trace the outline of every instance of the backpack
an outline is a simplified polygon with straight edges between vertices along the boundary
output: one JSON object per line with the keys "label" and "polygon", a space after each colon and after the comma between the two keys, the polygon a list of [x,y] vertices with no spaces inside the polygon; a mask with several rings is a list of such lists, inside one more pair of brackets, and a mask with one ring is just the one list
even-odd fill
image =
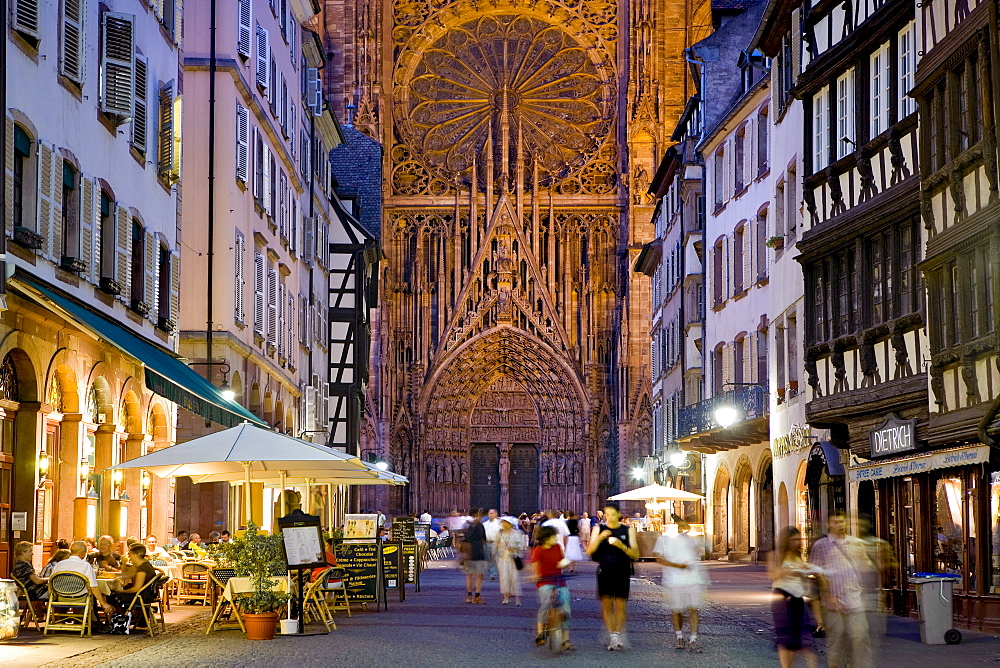
{"label": "backpack", "polygon": [[130,631],[131,619],[131,613],[127,613],[123,614],[116,614],[111,616],[109,626],[106,632],[115,635],[128,635]]}

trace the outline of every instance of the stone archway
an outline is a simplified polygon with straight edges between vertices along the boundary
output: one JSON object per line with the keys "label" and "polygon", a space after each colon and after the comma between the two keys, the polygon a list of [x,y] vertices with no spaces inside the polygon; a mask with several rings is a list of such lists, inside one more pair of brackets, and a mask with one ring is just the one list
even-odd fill
{"label": "stone archway", "polygon": [[716,474],[713,490],[713,556],[717,558],[727,555],[730,551],[729,518],[730,490],[730,474],[725,464],[720,464]]}
{"label": "stone archway", "polygon": [[775,502],[774,495],[773,462],[769,450],[764,453],[758,466],[757,484],[756,488],[757,524],[756,558],[758,561],[775,548]]}
{"label": "stone archway", "polygon": [[737,463],[733,478],[732,519],[733,534],[731,548],[737,559],[749,554],[753,546],[751,542],[757,537],[751,536],[751,515],[753,511],[751,499],[751,488],[753,481],[753,475],[749,460],[746,455],[742,455]]}

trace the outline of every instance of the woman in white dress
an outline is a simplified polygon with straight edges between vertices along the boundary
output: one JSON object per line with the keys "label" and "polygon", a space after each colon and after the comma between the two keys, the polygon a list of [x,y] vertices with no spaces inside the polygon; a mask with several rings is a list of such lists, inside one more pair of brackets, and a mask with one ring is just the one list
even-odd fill
{"label": "woman in white dress", "polygon": [[[572,512],[568,512],[566,522],[569,533],[566,544],[566,558],[573,562],[583,561],[584,557],[580,532],[580,521],[577,515]],[[574,572],[575,568],[571,564],[569,571]]]}
{"label": "woman in white dress", "polygon": [[517,519],[505,515],[501,520],[501,529],[497,536],[496,543],[496,556],[500,590],[503,597],[502,604],[509,605],[511,595],[515,598],[515,606],[520,606],[521,587],[519,570],[517,569],[515,557],[523,560],[524,546],[525,542],[523,534],[517,529]]}

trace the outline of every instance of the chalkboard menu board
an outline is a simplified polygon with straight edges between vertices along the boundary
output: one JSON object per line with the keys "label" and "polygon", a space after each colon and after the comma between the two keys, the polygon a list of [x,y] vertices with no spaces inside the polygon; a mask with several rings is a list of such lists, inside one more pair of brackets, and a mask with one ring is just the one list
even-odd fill
{"label": "chalkboard menu board", "polygon": [[431,527],[429,523],[420,523],[418,522],[414,524],[414,537],[417,541],[428,542]]}
{"label": "chalkboard menu board", "polygon": [[414,541],[415,522],[414,518],[394,518],[392,525],[392,541]]}
{"label": "chalkboard menu board", "polygon": [[380,589],[381,573],[380,544],[373,541],[369,543],[341,543],[336,546],[337,566],[344,570],[344,583],[349,599],[353,602],[381,601]]}
{"label": "chalkboard menu board", "polygon": [[397,589],[400,585],[399,581],[400,571],[400,545],[393,543],[382,543],[382,566],[386,589]]}
{"label": "chalkboard menu board", "polygon": [[418,585],[418,575],[419,561],[417,555],[418,544],[414,543],[403,544],[401,548],[402,552],[401,565],[405,584],[413,584]]}

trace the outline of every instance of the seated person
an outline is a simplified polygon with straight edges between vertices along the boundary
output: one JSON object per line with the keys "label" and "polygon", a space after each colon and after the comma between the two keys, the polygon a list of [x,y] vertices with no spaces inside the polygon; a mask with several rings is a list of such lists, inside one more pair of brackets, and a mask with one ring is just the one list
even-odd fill
{"label": "seated person", "polygon": [[197,533],[191,533],[186,549],[195,553],[196,558],[200,560],[208,557],[208,553],[202,544],[200,535]]}
{"label": "seated person", "polygon": [[132,545],[140,542],[137,538],[133,536],[130,536],[126,538],[126,549],[130,548],[131,546]]}
{"label": "seated person", "polygon": [[214,531],[209,534],[208,539],[204,545],[214,545],[219,544],[221,536],[220,532]]}
{"label": "seated person", "polygon": [[231,534],[227,529],[221,532],[219,540],[220,543],[226,543],[230,542],[231,538]]}
{"label": "seated person", "polygon": [[114,550],[114,542],[111,536],[105,535],[100,537],[97,551],[88,556],[89,563],[97,570],[116,571],[120,571],[122,566],[122,555],[118,553]]}
{"label": "seated person", "polygon": [[189,541],[187,531],[182,530],[177,533],[175,537],[168,542],[169,545],[178,549],[186,549]]}
{"label": "seated person", "polygon": [[450,533],[448,527],[442,524],[440,532],[436,535],[439,540],[444,540],[450,538]]}
{"label": "seated person", "polygon": [[[157,572],[147,559],[146,547],[140,543],[135,543],[129,549],[129,555],[130,567],[127,572],[119,575],[119,579],[130,579],[130,585],[117,592],[112,592],[110,597],[113,603],[123,611],[130,605],[143,587],[157,577]],[[147,588],[143,594],[143,599],[147,602],[155,600],[157,593],[155,588]]]}
{"label": "seated person", "polygon": [[88,580],[92,594],[107,614],[113,614],[114,608],[105,598],[99,588],[93,567],[86,561],[87,549],[86,543],[82,541],[75,541],[70,546],[70,556],[62,561],[56,564],[52,572],[52,577],[61,572],[73,572],[81,574]]}
{"label": "seated person", "polygon": [[70,553],[68,549],[57,549],[52,555],[49,560],[43,568],[40,575],[41,577],[46,578],[50,577],[52,571],[57,563],[62,561],[70,556]]}
{"label": "seated person", "polygon": [[14,566],[11,574],[25,589],[32,600],[44,601],[48,599],[47,578],[38,577],[32,563],[32,557],[33,543],[26,541],[21,541],[14,548]]}
{"label": "seated person", "polygon": [[158,541],[157,536],[151,534],[146,538],[145,543],[148,559],[159,559],[164,561],[171,562],[173,557],[162,547],[157,544]]}
{"label": "seated person", "polygon": [[[328,566],[336,566],[336,559],[333,539],[326,539],[325,556],[325,560]],[[310,581],[313,582],[326,567],[319,567],[312,570],[310,577]]]}

